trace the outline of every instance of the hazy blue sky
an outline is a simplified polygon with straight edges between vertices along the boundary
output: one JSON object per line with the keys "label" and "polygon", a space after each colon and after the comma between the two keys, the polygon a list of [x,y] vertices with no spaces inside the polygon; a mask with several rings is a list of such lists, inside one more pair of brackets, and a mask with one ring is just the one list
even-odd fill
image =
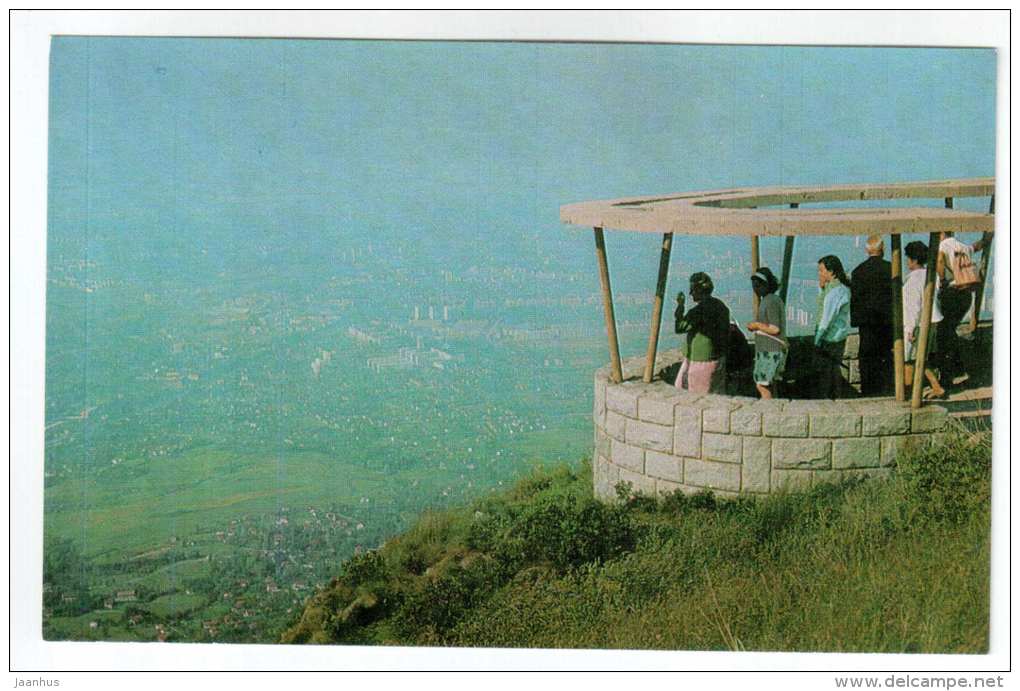
{"label": "hazy blue sky", "polygon": [[749,184],[817,184],[993,175],[995,52],[985,50],[331,41],[57,38],[52,47],[51,141],[51,233],[79,233],[86,213],[94,225],[120,218],[149,241],[169,231],[217,235],[315,222],[334,229],[337,223],[378,224],[380,239],[394,241],[424,232],[440,241],[545,228],[558,232],[558,205],[584,199]]}

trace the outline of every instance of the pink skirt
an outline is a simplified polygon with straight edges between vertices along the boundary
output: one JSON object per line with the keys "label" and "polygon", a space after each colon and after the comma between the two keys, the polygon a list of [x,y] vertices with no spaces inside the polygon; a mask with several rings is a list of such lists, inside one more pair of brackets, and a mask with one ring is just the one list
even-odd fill
{"label": "pink skirt", "polygon": [[715,361],[693,362],[685,358],[682,363],[675,384],[676,388],[694,393],[725,393],[725,357]]}

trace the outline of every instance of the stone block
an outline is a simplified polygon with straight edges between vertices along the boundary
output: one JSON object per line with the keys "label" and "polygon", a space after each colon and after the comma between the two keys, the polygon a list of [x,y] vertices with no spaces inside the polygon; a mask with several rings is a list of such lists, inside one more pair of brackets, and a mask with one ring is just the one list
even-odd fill
{"label": "stone block", "polygon": [[605,400],[606,394],[606,382],[602,381],[596,380],[594,388],[593,407],[593,416],[597,425],[604,426],[604,422],[606,410]]}
{"label": "stone block", "polygon": [[821,469],[830,467],[831,441],[820,439],[777,439],[772,442],[772,468],[793,469]]}
{"label": "stone block", "polygon": [[808,470],[800,470],[776,469],[771,472],[771,491],[804,491],[811,488],[813,480],[813,472]]}
{"label": "stone block", "polygon": [[639,446],[643,448],[669,453],[673,452],[673,427],[630,419],[626,419],[626,440],[629,445]]}
{"label": "stone block", "polygon": [[607,410],[612,411],[631,418],[636,418],[638,414],[638,393],[634,389],[623,384],[607,386],[606,401]]}
{"label": "stone block", "polygon": [[907,437],[900,435],[895,436],[889,436],[880,438],[880,461],[879,465],[885,467],[894,466],[906,449],[907,445]]}
{"label": "stone block", "polygon": [[605,459],[607,464],[605,471],[611,484],[615,485],[619,481],[620,473],[620,468],[607,459]]}
{"label": "stone block", "polygon": [[629,483],[633,492],[650,496],[654,496],[656,492],[656,479],[621,468],[620,473],[620,482]]}
{"label": "stone block", "polygon": [[770,488],[771,454],[771,446],[772,442],[768,439],[760,437],[745,437],[743,441],[741,473],[741,489],[746,492],[768,492]]}
{"label": "stone block", "polygon": [[700,457],[702,448],[702,423],[701,419],[702,411],[699,407],[679,405],[674,409],[674,432],[673,449],[675,454],[690,457]]}
{"label": "stone block", "polygon": [[753,406],[738,408],[730,413],[730,433],[746,436],[757,436],[762,434],[762,415],[761,410]]}
{"label": "stone block", "polygon": [[702,436],[702,459],[731,463],[740,463],[742,450],[742,437],[736,435],[705,433]]}
{"label": "stone block", "polygon": [[615,488],[595,483],[593,487],[593,496],[597,499],[607,503],[616,501]]}
{"label": "stone block", "polygon": [[810,437],[852,437],[861,435],[862,419],[860,415],[848,410],[842,414],[828,412],[810,415]]}
{"label": "stone block", "polygon": [[948,414],[946,409],[939,406],[929,406],[920,409],[912,411],[911,420],[911,431],[914,433],[937,432],[942,430],[945,426],[948,418]]}
{"label": "stone block", "polygon": [[644,421],[664,425],[672,426],[674,421],[674,408],[677,402],[675,398],[656,397],[648,396],[641,396],[638,402],[638,418]]}
{"label": "stone block", "polygon": [[702,428],[703,432],[708,432],[728,434],[730,430],[730,410],[727,408],[708,408],[702,411]]}
{"label": "stone block", "polygon": [[809,419],[807,413],[787,412],[782,413],[764,413],[762,423],[763,431],[766,436],[773,437],[808,437]]}
{"label": "stone block", "polygon": [[621,443],[614,439],[611,445],[611,462],[622,469],[626,469],[638,473],[642,473],[644,469],[644,450],[640,448]]}
{"label": "stone block", "polygon": [[679,483],[683,481],[683,459],[679,457],[651,450],[645,451],[645,463],[644,470],[645,474],[658,478]]}
{"label": "stone block", "polygon": [[733,396],[718,394],[700,394],[699,404],[705,408],[715,408],[731,410],[746,405],[754,404],[758,399],[745,397]]}
{"label": "stone block", "polygon": [[693,393],[688,391],[674,388],[673,393],[678,404],[693,407],[702,407],[701,402],[706,395],[704,394]]}
{"label": "stone block", "polygon": [[611,437],[607,434],[597,430],[595,440],[595,446],[596,454],[608,458],[610,455],[610,447]]}
{"label": "stone block", "polygon": [[619,468],[610,463],[608,459],[601,456],[596,456],[595,463],[593,468],[594,482],[594,492],[596,497],[606,500],[612,500],[616,498],[615,486],[619,480]]}
{"label": "stone block", "polygon": [[832,441],[832,469],[879,467],[880,463],[880,439],[875,437],[862,437],[858,438],[836,439]]}
{"label": "stone block", "polygon": [[601,496],[608,492],[611,487],[608,470],[610,465],[607,459],[601,456],[596,456],[593,466],[593,482],[596,495]]}
{"label": "stone block", "polygon": [[625,441],[626,437],[625,425],[627,418],[613,411],[607,411],[606,415],[605,430],[609,436],[620,441]]}
{"label": "stone block", "polygon": [[881,438],[881,466],[886,467],[895,465],[904,454],[913,451],[922,449],[927,446],[938,443],[944,435],[939,433],[918,433]]}
{"label": "stone block", "polygon": [[813,412],[828,412],[834,410],[838,404],[834,401],[830,400],[804,399],[792,399],[783,401],[783,410],[780,412],[803,414],[809,414]]}
{"label": "stone block", "polygon": [[[762,413],[779,413],[784,412],[787,405],[795,402],[794,401],[779,399],[758,399],[742,407],[752,407]],[[803,412],[801,411],[793,411],[796,412]]]}
{"label": "stone block", "polygon": [[730,463],[720,463],[695,459],[685,459],[684,468],[684,484],[689,486],[719,490],[739,491],[741,478],[739,465]]}
{"label": "stone block", "polygon": [[873,407],[862,415],[862,432],[864,436],[881,436],[903,434],[910,432],[910,412],[898,406],[877,406]]}

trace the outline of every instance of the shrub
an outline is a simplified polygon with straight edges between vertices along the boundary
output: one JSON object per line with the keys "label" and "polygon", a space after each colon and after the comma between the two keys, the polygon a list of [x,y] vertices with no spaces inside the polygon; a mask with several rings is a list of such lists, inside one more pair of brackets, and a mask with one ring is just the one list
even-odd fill
{"label": "shrub", "polygon": [[511,574],[526,563],[549,563],[559,570],[574,568],[590,562],[609,559],[633,547],[636,534],[626,507],[606,505],[590,497],[579,497],[568,494],[552,494],[535,498],[526,504],[505,506],[501,511],[491,513],[474,523],[468,537],[468,546],[492,553],[505,572]]}
{"label": "shrub", "polygon": [[976,511],[988,506],[990,499],[991,441],[988,434],[972,434],[959,430],[947,435],[940,444],[927,444],[915,446],[899,462],[898,470],[907,498],[925,519],[955,524],[964,522]]}
{"label": "shrub", "polygon": [[373,550],[360,554],[356,554],[343,564],[340,575],[340,580],[347,585],[355,586],[385,579],[387,575],[386,565],[381,554],[377,551]]}
{"label": "shrub", "polygon": [[426,643],[441,643],[443,634],[457,623],[480,602],[499,586],[499,579],[490,561],[482,559],[474,562],[467,566],[455,565],[438,577],[423,579],[421,586],[408,594],[392,616],[393,629],[402,637]]}

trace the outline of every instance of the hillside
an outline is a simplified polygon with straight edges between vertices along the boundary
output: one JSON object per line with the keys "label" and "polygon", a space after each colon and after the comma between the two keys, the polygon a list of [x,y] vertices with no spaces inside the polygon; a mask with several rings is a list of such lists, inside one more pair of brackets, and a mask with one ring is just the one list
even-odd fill
{"label": "hillside", "polygon": [[589,467],[536,472],[505,492],[460,509],[426,514],[407,532],[345,563],[338,577],[308,601],[301,619],[284,634],[282,642],[475,646],[981,653],[988,647],[989,577],[990,435],[959,432],[938,445],[913,451],[890,482],[849,479],[805,493],[770,496],[760,500],[721,501],[709,494],[668,496],[660,500],[631,496],[621,487],[622,501],[610,506],[592,499]]}

